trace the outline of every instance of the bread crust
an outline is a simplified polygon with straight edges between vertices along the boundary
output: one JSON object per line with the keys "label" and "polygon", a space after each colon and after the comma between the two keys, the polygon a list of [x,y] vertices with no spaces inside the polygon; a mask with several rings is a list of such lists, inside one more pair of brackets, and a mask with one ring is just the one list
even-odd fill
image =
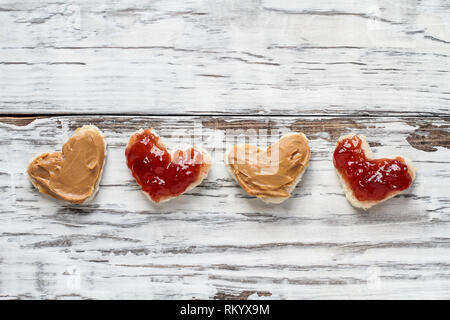
{"label": "bread crust", "polygon": [[[310,155],[310,149],[309,151],[307,164],[303,168],[303,169],[297,176],[291,184],[284,189],[290,194],[301,180],[306,170],[309,165]],[[256,196],[260,199],[266,203],[271,204],[279,204],[290,198],[292,196],[286,197],[270,197]],[[229,153],[233,151],[233,146],[225,152],[224,159],[225,166],[228,172],[239,185],[239,183],[232,169],[230,164],[228,163],[228,159]],[[291,132],[283,136],[279,140],[286,137],[299,134],[303,136],[308,142],[309,147],[309,141],[306,136],[302,133],[295,132]]]}
{"label": "bread crust", "polygon": [[[32,184],[40,193],[49,198],[66,203],[68,202],[73,204],[80,205],[85,204],[93,200],[99,189],[99,185],[101,180],[107,155],[107,142],[104,134],[99,128],[94,125],[83,125],[78,132],[76,132],[70,137],[76,136],[82,134],[86,131],[90,130],[94,130],[103,138],[104,146],[104,159],[101,171],[93,190],[89,197],[82,202],[78,203],[72,202],[57,198],[52,197],[45,193],[45,189],[34,180],[31,176],[27,174],[29,179]],[[34,161],[34,160],[42,155],[42,153],[32,158],[27,167],[27,171],[29,167]]]}
{"label": "bread crust", "polygon": [[[350,203],[353,206],[360,209],[367,210],[372,207],[389,199],[401,193],[406,190],[396,191],[392,192],[389,196],[382,200],[362,201],[359,200],[355,197],[351,188],[347,182],[337,170],[336,171],[339,178],[344,192],[347,199]],[[366,157],[370,160],[374,159],[372,151],[364,135],[349,134],[349,135],[342,136],[336,141],[336,146],[344,139],[351,138],[355,136],[359,137],[361,140],[361,147],[364,151]],[[393,159],[400,157],[403,159],[408,168],[408,172],[412,179],[411,186],[415,179],[417,170],[414,166],[411,160],[406,157],[398,155],[393,155],[382,158]]]}
{"label": "bread crust", "polygon": [[[211,158],[208,152],[204,149],[200,147],[195,146],[191,146],[184,149],[180,149],[176,148],[171,154],[172,159],[175,152],[179,150],[185,151],[190,148],[194,148],[202,153],[202,156],[205,164],[201,166],[198,178],[192,183],[180,194],[176,196],[169,196],[161,198],[160,202],[155,202],[148,193],[141,189],[141,191],[151,202],[156,203],[161,203],[166,202],[178,197],[187,192],[193,189],[197,186],[202,183],[202,182],[207,176],[209,172],[211,165]],[[128,142],[126,149],[128,149],[131,145],[135,143],[137,139],[137,134],[141,133],[145,130],[141,128],[141,129],[133,133]],[[157,133],[151,127],[150,129],[151,133],[160,138],[158,142],[160,145],[167,149],[163,141]],[[131,176],[132,174],[130,169]]]}

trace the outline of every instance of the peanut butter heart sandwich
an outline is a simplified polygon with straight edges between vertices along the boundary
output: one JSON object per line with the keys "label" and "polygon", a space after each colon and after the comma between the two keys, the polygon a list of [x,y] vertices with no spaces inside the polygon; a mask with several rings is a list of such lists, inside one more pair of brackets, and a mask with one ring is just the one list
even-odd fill
{"label": "peanut butter heart sandwich", "polygon": [[204,150],[195,147],[190,147],[184,150],[175,150],[171,155],[168,151],[162,140],[155,131],[148,127],[147,129],[136,132],[130,137],[125,153],[127,165],[136,181],[146,196],[155,203],[168,201],[194,188],[201,183],[208,173],[211,163],[210,155]]}
{"label": "peanut butter heart sandwich", "polygon": [[227,169],[230,174],[241,186],[247,194],[257,197],[268,203],[281,203],[290,197],[292,192],[301,179],[309,163],[310,157],[310,150],[308,140],[303,133],[291,133],[284,136],[265,150],[253,145],[243,144],[234,146],[227,151],[225,155],[225,162]]}
{"label": "peanut butter heart sandwich", "polygon": [[333,162],[340,180],[347,199],[354,207],[361,208],[365,210],[388,199],[393,197],[410,187],[415,179],[416,169],[410,160],[403,156],[392,156],[384,158],[375,159],[364,135],[352,135],[343,136],[338,139],[335,150],[333,154]]}
{"label": "peanut butter heart sandwich", "polygon": [[63,146],[61,152],[45,153],[38,155],[29,163],[27,172],[32,183],[41,193],[48,195],[56,199],[65,201],[76,204],[81,204],[93,199],[98,189],[103,170],[106,157],[106,142],[102,133],[96,126],[90,125],[86,125],[77,129],[73,135]]}

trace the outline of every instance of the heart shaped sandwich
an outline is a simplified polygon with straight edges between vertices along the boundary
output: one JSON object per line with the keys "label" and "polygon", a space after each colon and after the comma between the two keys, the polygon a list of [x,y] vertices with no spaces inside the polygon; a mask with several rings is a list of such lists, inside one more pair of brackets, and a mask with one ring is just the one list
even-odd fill
{"label": "heart shaped sandwich", "polygon": [[246,144],[236,145],[229,149],[225,156],[225,164],[230,174],[241,186],[247,194],[257,197],[268,203],[280,203],[289,198],[296,185],[299,183],[309,163],[310,157],[310,150],[308,140],[303,133],[291,133],[286,135],[265,150],[255,146]]}
{"label": "heart shaped sandwich", "polygon": [[144,193],[153,201],[157,203],[167,201],[176,197],[194,188],[201,183],[208,173],[211,163],[210,156],[206,151],[192,147],[185,150],[177,150],[170,154],[161,139],[151,128],[135,132],[130,138],[125,153],[128,167]]}
{"label": "heart shaped sandwich", "polygon": [[357,136],[352,134],[338,138],[333,156],[333,162],[341,181],[344,191],[349,202],[354,206],[358,208],[367,209],[386,200],[395,196],[410,187],[415,178],[416,169],[410,160],[401,156],[393,156],[385,158],[373,159],[372,152],[364,135]]}
{"label": "heart shaped sandwich", "polygon": [[103,170],[106,157],[106,143],[104,139],[103,134],[96,126],[90,125],[86,125],[77,129],[73,135],[62,147],[62,152],[44,153],[37,156],[29,163],[27,172],[32,183],[41,193],[45,194],[57,199],[77,204],[82,204],[92,199],[96,195]]}

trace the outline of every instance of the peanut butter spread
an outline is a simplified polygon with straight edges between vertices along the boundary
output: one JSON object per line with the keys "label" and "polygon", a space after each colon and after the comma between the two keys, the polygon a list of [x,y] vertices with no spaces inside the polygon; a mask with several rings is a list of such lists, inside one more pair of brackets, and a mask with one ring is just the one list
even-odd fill
{"label": "peanut butter spread", "polygon": [[307,138],[302,134],[295,134],[288,135],[283,137],[265,151],[255,146],[246,144],[240,145],[235,145],[228,154],[227,161],[238,182],[248,194],[264,198],[273,197],[290,197],[289,188],[294,182],[298,175],[307,167],[310,157],[310,150]]}
{"label": "peanut butter spread", "polygon": [[82,128],[78,128],[75,133],[62,147],[62,152],[46,153],[39,155],[34,159],[30,163],[27,171],[33,183],[38,189],[42,193],[49,195],[57,199],[68,201],[74,203],[82,203],[94,193],[97,182],[101,175],[106,154],[105,143],[101,133],[95,127],[87,126],[83,126]]}

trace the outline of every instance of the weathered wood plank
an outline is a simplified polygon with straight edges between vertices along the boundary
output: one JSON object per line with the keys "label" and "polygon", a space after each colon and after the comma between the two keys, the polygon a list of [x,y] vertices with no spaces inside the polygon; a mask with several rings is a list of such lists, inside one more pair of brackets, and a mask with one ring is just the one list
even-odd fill
{"label": "weathered wood plank", "polygon": [[[336,118],[320,117],[141,117],[74,116],[45,118],[26,123],[21,120],[0,118],[0,242],[0,298],[249,298],[450,298],[450,240],[448,233],[450,218],[450,200],[447,186],[450,182],[450,118],[429,118],[425,119],[382,117]],[[222,160],[225,143],[247,140],[265,145],[289,130],[304,131],[311,140],[312,160],[303,180],[296,189],[293,198],[278,206],[270,206],[247,196],[226,173]],[[163,205],[152,205],[139,191],[124,162],[124,148],[131,133],[146,125],[155,127],[171,147],[180,142],[201,144],[211,152],[215,161],[209,176],[202,185],[183,196]],[[92,203],[82,206],[72,206],[44,198],[29,183],[24,172],[28,161],[37,153],[58,149],[75,128],[86,123],[96,124],[106,133],[108,145],[108,158],[99,193]],[[336,137],[349,132],[364,133],[378,155],[403,154],[413,159],[419,171],[414,187],[403,194],[365,213],[352,209],[343,195],[331,162],[331,154]]]}
{"label": "weathered wood plank", "polygon": [[267,114],[271,115],[340,114],[358,114],[448,115],[450,94],[450,29],[448,25],[450,11],[446,0],[427,2],[405,1],[347,1],[343,3],[325,0],[297,1],[162,1],[152,2],[137,0],[123,2],[87,1],[73,1],[66,3],[34,1],[3,1],[0,8],[2,27],[0,34],[0,114],[7,114],[180,114]]}

